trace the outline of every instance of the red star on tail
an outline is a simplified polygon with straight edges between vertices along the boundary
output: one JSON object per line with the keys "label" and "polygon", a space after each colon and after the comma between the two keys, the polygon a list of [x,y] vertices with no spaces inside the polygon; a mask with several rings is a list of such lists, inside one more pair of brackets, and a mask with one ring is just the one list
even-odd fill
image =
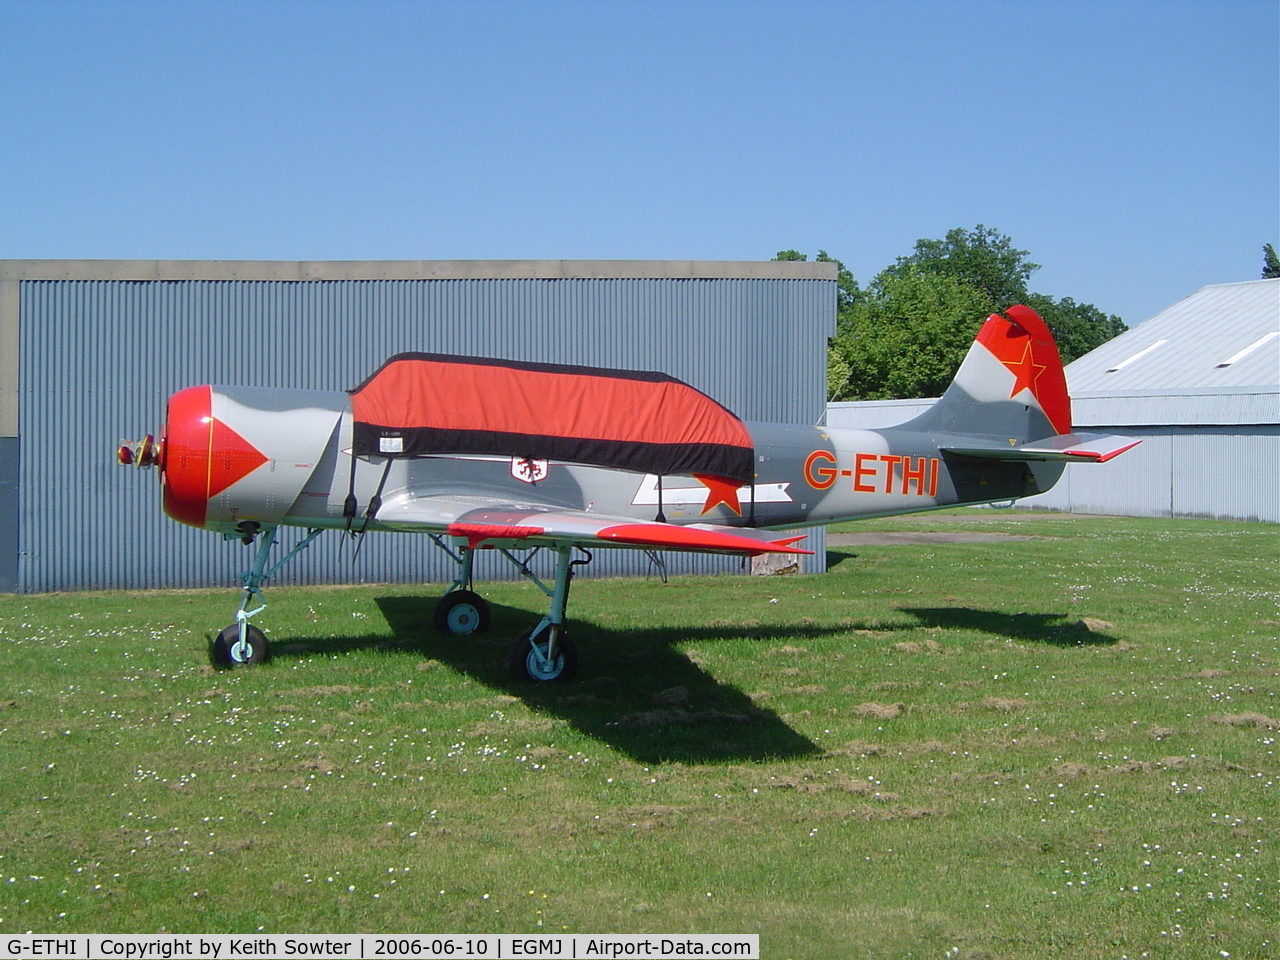
{"label": "red star on tail", "polygon": [[998,358],[1014,375],[1016,379],[1009,397],[1012,398],[1025,389],[1030,390],[1036,396],[1036,382],[1045,369],[1047,365],[1035,363],[1029,336],[1026,336],[1021,357],[1015,358],[1007,356]]}
{"label": "red star on tail", "polygon": [[1008,319],[995,314],[990,316],[976,339],[1015,376],[1010,399],[1027,390],[1031,392],[1035,402],[1043,411],[1058,434],[1071,432],[1071,407],[1061,362],[1051,333],[1041,317],[1028,307],[1017,305],[1007,309]]}

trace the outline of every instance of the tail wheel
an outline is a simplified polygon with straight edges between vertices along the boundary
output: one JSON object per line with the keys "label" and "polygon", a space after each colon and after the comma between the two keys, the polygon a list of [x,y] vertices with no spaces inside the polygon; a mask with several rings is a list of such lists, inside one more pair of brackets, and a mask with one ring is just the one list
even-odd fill
{"label": "tail wheel", "polygon": [[212,658],[217,665],[227,667],[254,665],[265,661],[269,654],[268,640],[262,630],[251,624],[246,624],[243,643],[240,639],[238,624],[233,623],[222,630],[214,641],[212,647]]}
{"label": "tail wheel", "polygon": [[[557,627],[549,625],[544,627],[535,636],[533,628],[525,632],[513,645],[508,662],[512,678],[518,682],[531,681],[540,683],[567,682],[576,675],[578,657],[576,648],[568,636],[566,627],[562,624]],[[557,631],[552,657],[546,657],[552,629]]]}
{"label": "tail wheel", "polygon": [[437,631],[458,636],[466,636],[486,633],[489,627],[490,617],[489,605],[477,594],[468,590],[456,590],[445,595],[438,603],[434,612],[433,621]]}

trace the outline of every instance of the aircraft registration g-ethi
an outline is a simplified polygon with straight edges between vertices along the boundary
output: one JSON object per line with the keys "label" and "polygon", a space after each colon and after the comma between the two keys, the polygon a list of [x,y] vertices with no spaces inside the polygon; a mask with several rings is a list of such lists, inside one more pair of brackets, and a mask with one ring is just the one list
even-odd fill
{"label": "aircraft registration g-ethi", "polygon": [[[214,657],[226,665],[257,663],[269,653],[266,636],[249,620],[263,610],[262,584],[326,529],[358,537],[377,531],[424,532],[454,559],[457,575],[435,609],[435,626],[455,635],[480,634],[488,628],[488,604],[472,590],[472,561],[476,550],[496,548],[550,597],[548,613],[516,641],[508,663],[517,680],[568,681],[576,671],[577,655],[564,621],[573,568],[590,560],[589,548],[618,547],[734,554],[809,553],[796,544],[804,537],[779,531],[837,521],[1015,499],[1048,491],[1069,462],[1106,462],[1139,442],[1129,438],[1074,433],[1063,367],[1049,328],[1031,308],[1016,305],[986,320],[948,390],[929,410],[907,423],[877,431],[742,421],[702,392],[666,374],[418,353],[398,354],[350,392],[208,386],[189,387],[170,396],[161,435],[119,447],[120,463],[159,467],[164,511],[177,521],[257,545],[235,620],[214,641]],[[268,566],[277,528],[283,524],[309,531],[285,557]],[[527,551],[544,548],[556,555],[555,581],[546,585],[529,571]]]}

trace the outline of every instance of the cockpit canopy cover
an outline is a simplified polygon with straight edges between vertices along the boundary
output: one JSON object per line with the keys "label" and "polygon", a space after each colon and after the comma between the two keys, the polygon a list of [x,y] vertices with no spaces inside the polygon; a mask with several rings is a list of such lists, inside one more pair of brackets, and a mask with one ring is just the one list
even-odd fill
{"label": "cockpit canopy cover", "polygon": [[738,417],[702,392],[667,374],[420,353],[403,353],[392,357],[352,392],[355,455],[400,458],[447,454],[476,454],[565,461],[661,475],[701,474],[749,483],[755,474],[751,436]]}

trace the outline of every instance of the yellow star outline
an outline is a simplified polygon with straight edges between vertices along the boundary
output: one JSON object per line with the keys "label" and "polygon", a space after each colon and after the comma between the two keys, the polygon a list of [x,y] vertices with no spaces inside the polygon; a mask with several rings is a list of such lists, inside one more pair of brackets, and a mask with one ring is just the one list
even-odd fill
{"label": "yellow star outline", "polygon": [[1030,338],[1027,338],[1021,358],[1014,360],[1001,359],[1001,362],[1015,375],[1015,381],[1009,398],[1014,397],[1024,389],[1029,389],[1036,397],[1036,383],[1043,372],[1047,369],[1047,365],[1035,363]]}

